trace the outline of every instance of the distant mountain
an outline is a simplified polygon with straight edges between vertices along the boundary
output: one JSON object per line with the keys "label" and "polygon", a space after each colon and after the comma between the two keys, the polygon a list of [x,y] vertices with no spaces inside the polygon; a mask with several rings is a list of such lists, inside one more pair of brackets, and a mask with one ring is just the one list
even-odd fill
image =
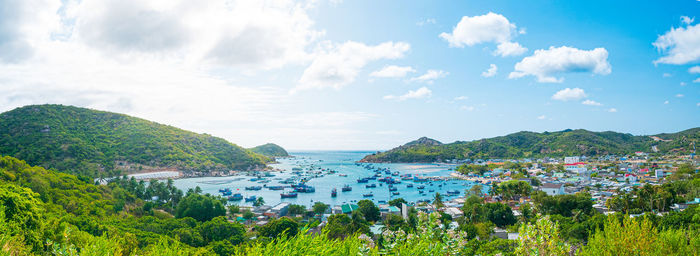
{"label": "distant mountain", "polygon": [[249,149],[253,152],[269,157],[288,157],[289,155],[287,151],[283,148],[278,145],[272,143],[268,143],[266,144],[254,147]]}
{"label": "distant mountain", "polygon": [[126,115],[71,106],[55,105],[29,105],[0,114],[0,155],[7,155],[26,160],[28,164],[57,169],[68,173],[84,175],[92,177],[107,176],[158,168],[206,172],[214,170],[242,170],[264,166],[270,159],[224,140],[207,134],[200,134]]}
{"label": "distant mountain", "polygon": [[517,158],[550,156],[555,157],[579,155],[594,156],[612,154],[620,155],[629,154],[640,151],[653,153],[655,150],[661,153],[680,153],[687,154],[692,151],[692,141],[700,142],[700,128],[694,128],[676,133],[667,133],[650,136],[638,136],[608,131],[604,132],[594,132],[581,129],[539,133],[523,131],[503,136],[466,142],[461,141],[445,144],[424,137],[388,151],[375,153],[364,157],[360,162],[436,162],[454,159]]}

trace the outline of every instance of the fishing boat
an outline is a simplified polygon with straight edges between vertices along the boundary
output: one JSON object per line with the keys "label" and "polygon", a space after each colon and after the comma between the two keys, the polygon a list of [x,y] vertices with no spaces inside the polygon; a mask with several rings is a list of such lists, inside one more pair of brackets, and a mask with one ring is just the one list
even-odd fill
{"label": "fishing boat", "polygon": [[399,172],[394,172],[390,175],[394,176],[398,176],[399,174]]}
{"label": "fishing boat", "polygon": [[337,189],[333,188],[331,192],[331,196],[333,197],[337,197]]}
{"label": "fishing boat", "polygon": [[434,190],[430,190],[427,192],[431,192],[431,193],[436,191]]}
{"label": "fishing boat", "polygon": [[271,190],[282,190],[286,188],[285,186],[268,186],[267,188]]}
{"label": "fishing boat", "polygon": [[364,178],[360,178],[362,179],[357,179],[357,183],[368,183],[368,179]]}
{"label": "fishing boat", "polygon": [[233,195],[228,197],[228,200],[231,201],[239,201],[243,199],[243,196],[239,193],[235,193],[237,194],[233,194]]}
{"label": "fishing boat", "polygon": [[416,188],[418,189],[423,189],[426,187],[423,185],[421,185]]}
{"label": "fishing boat", "polygon": [[352,187],[348,186],[350,185],[346,185],[341,189],[343,193],[344,192],[352,191]]}
{"label": "fishing boat", "polygon": [[230,192],[230,189],[229,188],[225,188],[223,189],[219,189],[219,192],[222,193],[226,192]]}
{"label": "fishing boat", "polygon": [[248,187],[245,187],[245,190],[251,190],[255,191],[260,190],[263,188],[260,186],[252,186]]}
{"label": "fishing boat", "polygon": [[349,175],[345,174],[339,174],[340,177],[346,177]]}
{"label": "fishing boat", "polygon": [[409,184],[408,183],[407,188],[413,188],[413,184]]}
{"label": "fishing boat", "polygon": [[363,197],[371,197],[375,196],[371,193],[367,193],[369,194],[363,194]]}
{"label": "fishing boat", "polygon": [[394,192],[391,194],[396,195],[400,195],[400,192]]}
{"label": "fishing boat", "polygon": [[228,196],[232,194],[232,192],[230,191],[226,191],[222,192],[223,197],[224,196]]}
{"label": "fishing boat", "polygon": [[450,195],[458,195],[461,193],[457,190],[452,190],[454,191],[447,191],[447,194]]}
{"label": "fishing boat", "polygon": [[391,191],[394,192],[392,191],[397,191],[397,188],[393,187],[388,190]]}
{"label": "fishing boat", "polygon": [[249,196],[251,197],[246,197],[245,200],[245,202],[252,202],[256,201],[257,197],[256,199],[256,196]]}
{"label": "fishing boat", "polygon": [[369,184],[364,186],[367,188],[376,188],[377,187],[376,184]]}
{"label": "fishing boat", "polygon": [[290,192],[288,193],[281,193],[281,198],[295,198],[299,195],[298,194],[294,192]]}

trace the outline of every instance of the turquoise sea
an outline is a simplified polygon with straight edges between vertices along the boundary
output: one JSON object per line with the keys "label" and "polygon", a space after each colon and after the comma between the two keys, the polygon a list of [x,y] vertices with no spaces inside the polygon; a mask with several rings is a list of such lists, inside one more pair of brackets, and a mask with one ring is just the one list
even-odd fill
{"label": "turquoise sea", "polygon": [[[279,172],[271,172],[275,177],[264,177],[265,181],[250,181],[256,178],[253,174],[224,177],[211,177],[189,178],[175,180],[175,186],[185,191],[198,186],[206,193],[214,195],[222,195],[218,190],[228,188],[234,193],[240,193],[245,197],[253,196],[263,197],[266,205],[275,205],[280,202],[287,202],[309,206],[318,201],[332,205],[355,202],[364,199],[369,199],[377,203],[397,198],[403,198],[410,202],[415,202],[419,200],[432,199],[435,193],[439,192],[447,199],[465,195],[464,191],[470,188],[474,183],[469,181],[457,180],[417,182],[402,179],[400,184],[393,185],[400,194],[395,196],[390,192],[387,184],[372,179],[367,183],[358,183],[357,179],[374,175],[375,171],[366,168],[367,164],[355,165],[356,161],[373,152],[352,151],[306,151],[289,153],[295,157],[278,159],[278,163],[270,166],[285,171]],[[455,165],[439,164],[369,164],[371,168],[387,168],[392,172],[397,172],[402,175],[408,174],[426,177],[448,177]],[[310,179],[306,184],[315,188],[315,193],[299,193],[297,198],[281,198],[280,193],[292,191],[291,187],[284,190],[271,190],[265,187],[257,191],[244,190],[250,186],[290,186],[281,182],[287,179],[295,179],[300,177],[299,173],[312,175],[314,171],[321,174]],[[252,205],[252,202],[240,201],[230,201],[229,204]],[[345,185],[352,186],[352,191],[342,192],[341,188]],[[459,195],[447,196],[447,191],[459,190]],[[337,197],[331,197],[332,188],[337,188]],[[421,195],[417,187],[422,185],[426,187]],[[365,188],[369,184],[376,184],[376,188]],[[364,197],[364,195],[372,192],[373,197]],[[391,176],[381,171],[381,176]],[[484,185],[484,192],[490,189]],[[407,186],[413,184],[412,189]],[[329,174],[332,169],[335,173]],[[392,176],[398,180],[398,176]]]}

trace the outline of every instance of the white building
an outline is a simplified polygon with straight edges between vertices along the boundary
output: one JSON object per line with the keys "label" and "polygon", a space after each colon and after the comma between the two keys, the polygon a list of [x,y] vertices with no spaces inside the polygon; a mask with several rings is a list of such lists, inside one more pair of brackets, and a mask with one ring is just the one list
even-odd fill
{"label": "white building", "polygon": [[657,169],[656,171],[655,169],[655,174],[656,178],[660,178],[664,177],[664,170],[662,169]]}
{"label": "white building", "polygon": [[580,157],[576,156],[571,156],[573,157],[565,157],[564,161],[566,165],[567,164],[571,164],[575,163],[580,162]]}
{"label": "white building", "polygon": [[540,189],[548,195],[552,196],[557,195],[561,195],[565,194],[565,192],[563,184],[549,183],[543,183]]}

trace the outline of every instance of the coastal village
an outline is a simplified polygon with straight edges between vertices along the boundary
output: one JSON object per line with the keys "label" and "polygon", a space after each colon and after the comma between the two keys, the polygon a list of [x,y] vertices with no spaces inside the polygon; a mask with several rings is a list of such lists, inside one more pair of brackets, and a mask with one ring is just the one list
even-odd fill
{"label": "coastal village", "polygon": [[[475,195],[483,198],[484,203],[500,203],[508,205],[515,217],[522,216],[521,207],[533,208],[532,198],[527,194],[511,197],[507,197],[492,188],[508,181],[521,181],[527,183],[533,192],[540,191],[549,196],[568,195],[583,193],[590,196],[594,209],[600,213],[607,215],[615,213],[610,201],[622,194],[639,189],[645,185],[662,185],[678,171],[679,166],[686,165],[698,172],[698,162],[694,153],[689,155],[653,157],[644,152],[636,152],[631,155],[620,156],[610,155],[596,157],[574,156],[559,158],[519,159],[479,159],[451,160],[446,162],[453,167],[449,177],[422,177],[402,175],[394,180],[390,174],[383,178],[378,174],[379,179],[390,186],[401,179],[411,180],[417,184],[440,180],[464,180],[472,182],[477,189],[449,192],[452,197],[442,201],[438,199],[396,203],[381,201],[376,205],[381,215],[381,220],[387,220],[392,214],[408,221],[410,209],[426,213],[437,213],[449,215],[451,219],[457,219],[464,216],[463,207],[469,195]],[[360,207],[355,203],[348,203],[337,205],[325,205],[320,210],[316,207],[302,212],[289,210],[299,206],[289,202],[282,202],[275,205],[239,206],[234,213],[230,213],[230,220],[247,224],[251,227],[264,226],[271,220],[283,217],[289,217],[305,222],[317,222],[313,230],[318,231],[326,224],[329,217],[335,214],[344,214],[349,216]],[[682,211],[691,205],[700,204],[700,197],[684,203],[677,203],[664,207],[664,211],[654,211],[658,216],[670,211]],[[490,235],[506,239],[517,239],[517,231],[494,227]],[[385,225],[382,221],[376,221],[370,228],[373,234],[378,235],[384,231]],[[449,228],[458,228],[457,222],[451,222]],[[481,172],[468,169],[480,165]],[[478,192],[484,187],[490,188],[488,193]],[[638,212],[630,216],[639,216],[645,212]],[[436,198],[447,196],[437,194]],[[364,164],[369,168],[374,168],[369,164]]]}

